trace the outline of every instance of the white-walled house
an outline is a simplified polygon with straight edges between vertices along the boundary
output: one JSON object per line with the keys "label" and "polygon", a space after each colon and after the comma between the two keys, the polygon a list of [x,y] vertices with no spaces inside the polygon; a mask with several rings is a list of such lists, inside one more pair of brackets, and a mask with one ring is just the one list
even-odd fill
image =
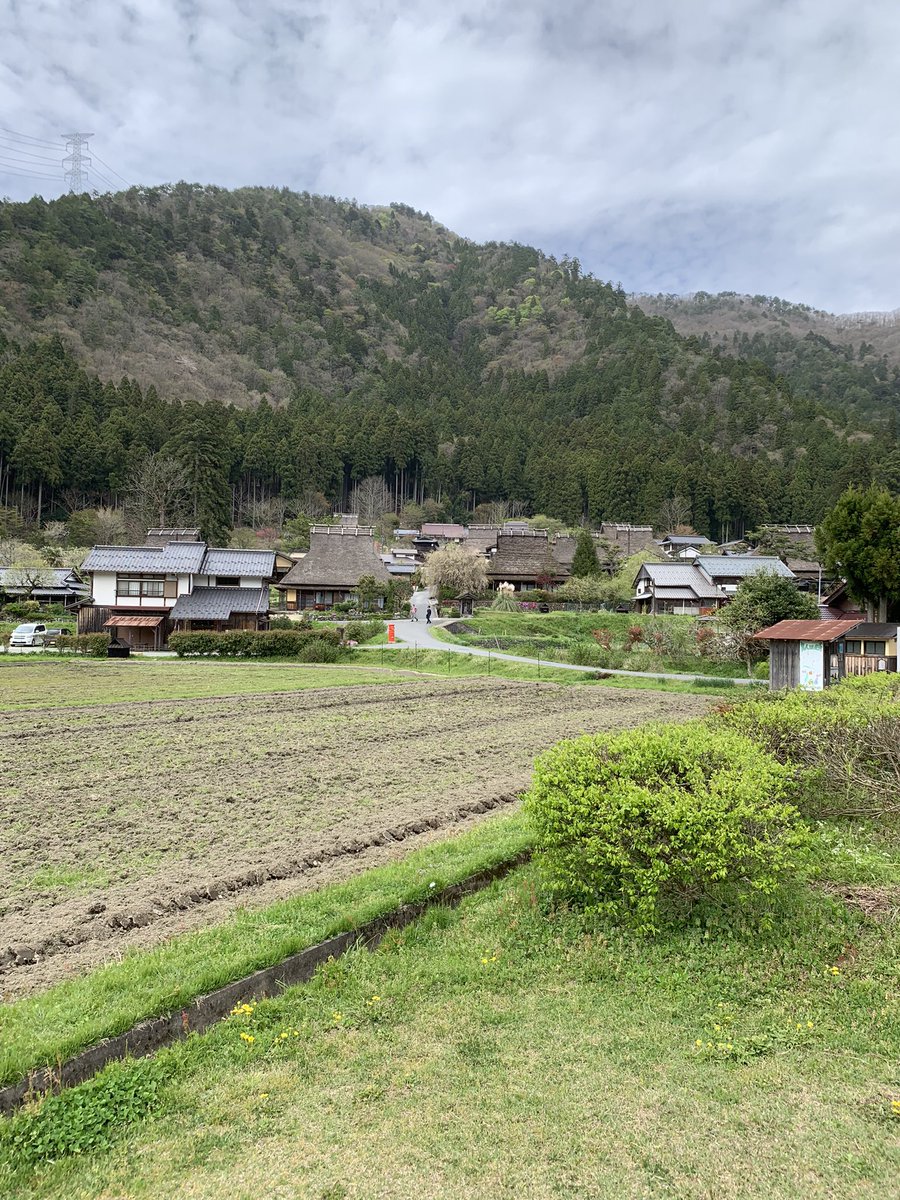
{"label": "white-walled house", "polygon": [[163,649],[170,633],[176,630],[265,628],[269,618],[269,584],[275,581],[276,559],[274,551],[216,548],[199,541],[171,541],[163,545],[94,547],[80,569],[90,579],[91,600],[79,609],[78,632],[108,632],[137,649]]}

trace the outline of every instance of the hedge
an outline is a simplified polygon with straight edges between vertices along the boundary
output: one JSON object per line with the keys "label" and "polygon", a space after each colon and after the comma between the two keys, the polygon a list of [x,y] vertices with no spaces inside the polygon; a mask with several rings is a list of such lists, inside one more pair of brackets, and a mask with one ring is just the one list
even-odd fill
{"label": "hedge", "polygon": [[340,633],[336,630],[311,626],[293,631],[283,630],[257,631],[226,631],[222,632],[204,631],[171,634],[168,640],[169,647],[179,656],[213,656],[235,658],[292,658],[305,662],[336,662],[345,653],[340,643]]}
{"label": "hedge", "polygon": [[55,643],[59,650],[100,658],[106,657],[110,641],[110,635],[106,633],[87,633],[74,635],[68,634],[60,635]]}

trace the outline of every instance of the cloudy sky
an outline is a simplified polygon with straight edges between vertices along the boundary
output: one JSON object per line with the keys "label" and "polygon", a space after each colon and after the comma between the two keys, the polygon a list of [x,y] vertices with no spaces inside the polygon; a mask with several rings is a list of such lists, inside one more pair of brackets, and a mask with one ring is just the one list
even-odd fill
{"label": "cloudy sky", "polygon": [[[428,211],[457,232],[477,240],[515,239],[576,256],[596,275],[637,291],[723,290],[775,294],[841,312],[900,307],[900,4],[889,0],[419,0],[0,0],[0,195],[58,195],[60,133],[89,131],[106,181],[150,184],[181,179],[229,185],[274,184],[383,203],[396,199]],[[90,184],[109,191],[99,173]]]}

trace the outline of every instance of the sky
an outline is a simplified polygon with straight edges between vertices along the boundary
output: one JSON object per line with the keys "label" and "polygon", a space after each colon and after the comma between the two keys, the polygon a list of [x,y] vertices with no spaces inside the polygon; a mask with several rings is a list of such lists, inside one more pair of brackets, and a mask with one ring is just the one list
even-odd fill
{"label": "sky", "polygon": [[61,194],[61,133],[89,131],[96,156],[90,187],[193,181],[225,186],[276,185],[382,204],[397,200],[428,212],[457,233],[475,240],[515,240],[579,258],[584,269],[635,292],[729,291],[777,295],[839,313],[900,308],[900,4],[889,0],[483,0],[0,0],[0,195],[14,199]]}

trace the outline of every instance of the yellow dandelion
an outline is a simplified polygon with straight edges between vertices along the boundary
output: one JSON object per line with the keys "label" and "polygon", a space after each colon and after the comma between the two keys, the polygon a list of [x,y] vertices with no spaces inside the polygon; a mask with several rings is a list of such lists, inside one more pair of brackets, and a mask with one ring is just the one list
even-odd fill
{"label": "yellow dandelion", "polygon": [[239,1036],[246,1044],[251,1045],[255,1042],[255,1036],[246,1032],[241,1032]]}
{"label": "yellow dandelion", "polygon": [[806,1025],[808,1029],[812,1029],[814,1028],[814,1024],[811,1020],[807,1020]]}

